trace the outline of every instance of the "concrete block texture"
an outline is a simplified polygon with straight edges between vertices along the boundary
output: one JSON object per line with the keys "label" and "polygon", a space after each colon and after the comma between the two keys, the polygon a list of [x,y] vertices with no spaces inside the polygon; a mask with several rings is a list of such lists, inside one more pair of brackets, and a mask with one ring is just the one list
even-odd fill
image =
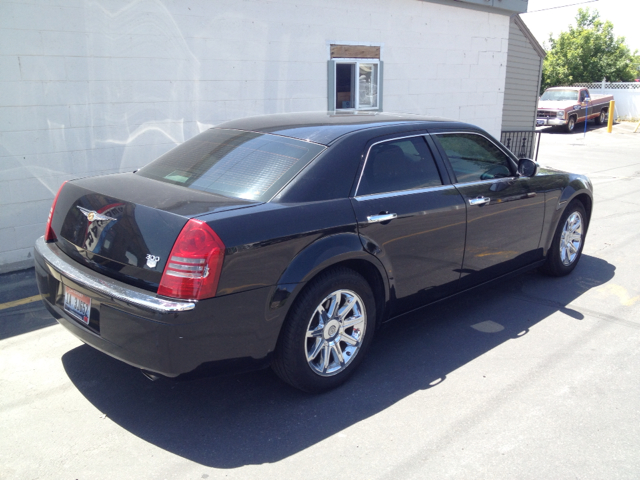
{"label": "concrete block texture", "polygon": [[380,45],[384,64],[383,103],[386,110],[448,117],[476,123],[498,136],[501,117],[509,21],[508,15],[431,2],[371,0],[308,0],[177,2],[107,0],[95,3],[72,0],[0,1],[0,172],[0,266],[30,260],[30,246],[42,232],[52,198],[63,180],[82,176],[130,171],[143,165],[207,128],[234,118],[260,114],[327,109],[329,45],[333,43]]}

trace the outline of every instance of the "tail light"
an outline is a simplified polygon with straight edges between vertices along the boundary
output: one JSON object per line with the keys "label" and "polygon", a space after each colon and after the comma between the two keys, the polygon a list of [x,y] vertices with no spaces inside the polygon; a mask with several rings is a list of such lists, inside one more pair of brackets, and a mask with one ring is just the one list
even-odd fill
{"label": "tail light", "polygon": [[184,299],[203,299],[215,296],[223,262],[225,248],[224,244],[214,231],[204,222],[194,219],[190,219],[180,233],[173,247],[163,273],[158,290],[158,294],[169,297]]}
{"label": "tail light", "polygon": [[52,205],[50,209],[46,226],[44,238],[46,242],[51,242],[57,240],[57,238],[51,226],[52,219],[53,215],[59,195],[67,181],[64,181],[60,187],[53,201]]}

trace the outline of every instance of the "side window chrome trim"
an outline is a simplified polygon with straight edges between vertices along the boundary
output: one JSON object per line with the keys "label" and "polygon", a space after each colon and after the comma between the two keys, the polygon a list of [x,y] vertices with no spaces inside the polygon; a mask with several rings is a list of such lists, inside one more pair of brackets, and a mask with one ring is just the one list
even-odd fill
{"label": "side window chrome trim", "polygon": [[[379,141],[374,143],[369,146],[364,163],[359,176],[354,196],[354,198],[358,198],[358,192],[362,178],[364,174],[370,154],[372,148],[377,145],[383,143],[391,142],[404,139],[411,138],[422,137],[426,137],[430,134],[424,133],[420,134],[417,134],[398,137],[391,138]],[[378,195],[377,193],[372,195]],[[397,193],[395,192],[389,192],[392,193]],[[434,188],[439,188],[438,186]],[[359,197],[363,197],[362,195]]]}
{"label": "side window chrome trim", "polygon": [[450,189],[454,189],[455,185],[450,184],[446,185],[409,190],[405,190],[383,193],[370,194],[352,197],[357,201],[365,201],[384,198],[417,194],[437,191]]}
{"label": "side window chrome trim", "polygon": [[509,176],[511,177],[504,177],[478,181],[463,183],[456,183],[453,185],[457,188],[463,188],[469,186],[477,185],[494,183],[498,183],[506,181],[513,181],[519,179],[519,177]]}

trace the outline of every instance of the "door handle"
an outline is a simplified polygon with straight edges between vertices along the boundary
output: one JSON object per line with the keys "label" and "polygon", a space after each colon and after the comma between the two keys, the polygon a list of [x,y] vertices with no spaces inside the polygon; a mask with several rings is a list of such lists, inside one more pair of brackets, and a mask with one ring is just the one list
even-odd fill
{"label": "door handle", "polygon": [[478,196],[480,197],[469,199],[469,204],[473,206],[478,205],[482,205],[489,204],[490,200],[490,198],[482,196]]}
{"label": "door handle", "polygon": [[397,218],[397,214],[395,213],[389,213],[387,214],[383,214],[368,216],[367,217],[368,222],[371,223],[383,222],[391,220]]}

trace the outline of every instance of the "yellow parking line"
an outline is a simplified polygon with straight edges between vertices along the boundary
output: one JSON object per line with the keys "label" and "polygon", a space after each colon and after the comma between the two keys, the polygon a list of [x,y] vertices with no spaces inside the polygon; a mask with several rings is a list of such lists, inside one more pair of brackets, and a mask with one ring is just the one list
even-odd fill
{"label": "yellow parking line", "polygon": [[9,302],[0,304],[0,310],[3,310],[9,308],[34,302],[39,301],[42,297],[39,295],[29,297]]}

